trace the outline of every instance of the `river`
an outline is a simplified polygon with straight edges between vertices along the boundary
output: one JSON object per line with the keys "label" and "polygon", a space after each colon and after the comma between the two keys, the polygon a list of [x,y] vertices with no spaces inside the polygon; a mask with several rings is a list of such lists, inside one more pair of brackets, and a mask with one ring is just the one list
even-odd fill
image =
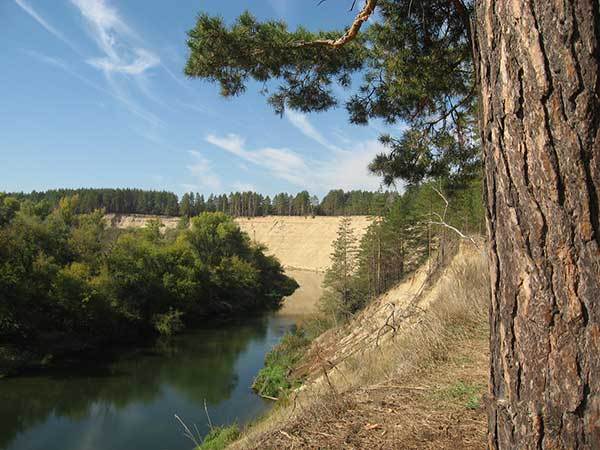
{"label": "river", "polygon": [[262,366],[266,353],[313,308],[320,289],[321,273],[289,271],[302,285],[279,312],[260,318],[250,318],[202,328],[153,345],[86,361],[67,362],[51,370],[0,380],[0,450],[189,450],[195,445],[182,435],[182,429],[173,415],[178,414],[191,428],[195,425],[202,436],[209,430],[204,404],[214,425],[236,423],[244,424],[266,412],[272,403],[255,395],[251,389],[253,378]]}

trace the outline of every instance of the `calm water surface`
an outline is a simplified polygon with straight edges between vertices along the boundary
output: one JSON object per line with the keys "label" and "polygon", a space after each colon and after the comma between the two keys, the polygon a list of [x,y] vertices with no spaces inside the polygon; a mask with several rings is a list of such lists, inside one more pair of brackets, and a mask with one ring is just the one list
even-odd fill
{"label": "calm water surface", "polygon": [[178,337],[167,343],[159,343],[152,347],[130,351],[110,361],[71,364],[63,369],[0,380],[0,450],[189,450],[194,445],[182,435],[181,428],[174,418],[176,413],[189,425],[196,424],[202,436],[209,430],[203,404],[205,400],[213,424],[244,423],[255,418],[268,408],[269,404],[251,391],[252,380],[263,364],[265,354],[294,326],[295,318],[279,314],[268,317],[248,319],[241,322],[218,325]]}

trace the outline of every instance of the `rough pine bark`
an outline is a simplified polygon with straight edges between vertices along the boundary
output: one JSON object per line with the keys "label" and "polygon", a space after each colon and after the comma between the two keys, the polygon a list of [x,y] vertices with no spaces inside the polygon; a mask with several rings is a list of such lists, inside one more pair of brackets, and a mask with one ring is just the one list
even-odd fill
{"label": "rough pine bark", "polygon": [[598,198],[600,194],[600,71],[599,62],[600,6],[597,0],[478,0],[476,11],[475,59],[481,90],[481,130],[485,155],[487,211],[492,289],[491,320],[491,362],[488,442],[491,449],[600,449],[600,218]]}

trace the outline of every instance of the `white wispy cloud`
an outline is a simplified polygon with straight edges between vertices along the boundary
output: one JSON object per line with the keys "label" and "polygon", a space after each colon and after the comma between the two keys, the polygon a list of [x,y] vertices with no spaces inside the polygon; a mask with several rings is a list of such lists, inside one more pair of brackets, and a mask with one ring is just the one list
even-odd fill
{"label": "white wispy cloud", "polygon": [[50,33],[73,49],[75,51],[79,54],[79,51],[75,45],[68,39],[58,30],[54,27],[39,13],[27,2],[24,0],[15,0],[15,3],[25,12],[29,15],[45,29]]}
{"label": "white wispy cloud", "polygon": [[347,145],[352,143],[351,139],[349,139],[347,135],[339,128],[335,128],[330,131],[333,135],[338,141],[343,143]]}
{"label": "white wispy cloud", "polygon": [[219,137],[213,134],[207,135],[205,140],[210,143],[218,147],[243,158],[248,160],[252,160],[245,149],[244,151],[245,139],[235,134],[229,134],[224,137]]}
{"label": "white wispy cloud", "polygon": [[216,173],[211,161],[199,152],[191,149],[189,152],[193,159],[193,163],[187,166],[188,171],[194,176],[196,183],[192,185],[190,183],[184,186],[195,188],[190,190],[200,190],[207,189],[213,191],[220,191],[222,187],[222,183],[220,178]]}
{"label": "white wispy cloud", "polygon": [[320,133],[309,121],[306,115],[286,108],[285,115],[287,120],[303,134],[307,137],[317,142],[323,146],[333,151],[340,151],[341,149],[337,146],[333,144]]}
{"label": "white wispy cloud", "polygon": [[198,184],[186,183],[181,183],[180,186],[181,187],[183,188],[184,192],[197,192],[201,190],[200,186],[196,185]]}
{"label": "white wispy cloud", "polygon": [[255,186],[253,184],[249,183],[236,182],[232,184],[232,188],[236,191],[244,192],[251,191],[256,192],[257,190]]}
{"label": "white wispy cloud", "polygon": [[245,139],[235,134],[230,134],[224,137],[220,137],[213,134],[208,134],[205,139],[209,143],[251,163],[264,168],[268,170],[272,175],[298,185],[302,183],[302,174],[306,173],[308,169],[302,157],[298,154],[289,149],[283,148],[275,148],[267,147],[256,150],[247,150],[245,147]]}
{"label": "white wispy cloud", "polygon": [[311,139],[332,151],[328,158],[307,163],[311,170],[305,177],[317,186],[328,189],[333,187],[347,190],[358,189],[364,189],[375,190],[381,187],[380,179],[369,172],[368,165],[376,155],[387,150],[377,139],[361,141],[355,143],[346,138],[340,130],[333,130],[332,133],[339,141],[343,142],[343,147],[334,144],[315,127],[309,120],[307,115],[287,109],[285,115],[287,120],[307,137]]}
{"label": "white wispy cloud", "polygon": [[[85,59],[87,63],[104,74],[108,90],[124,104],[133,114],[151,117],[156,116],[143,107],[136,94],[141,94],[146,98],[165,107],[165,104],[154,91],[146,74],[152,69],[161,65],[161,61],[158,55],[143,45],[143,41],[137,33],[124,19],[116,8],[106,0],[70,0],[72,5],[78,10],[85,22],[88,33],[100,51],[101,55]],[[154,121],[159,125],[163,121]]]}
{"label": "white wispy cloud", "polygon": [[[100,57],[88,58],[87,63],[105,73],[108,89],[103,88],[82,75],[62,60],[35,52],[27,52],[39,60],[56,67],[79,79],[87,85],[112,97],[133,114],[156,126],[164,124],[156,115],[146,110],[132,98],[130,91],[126,85],[127,80],[117,80],[111,75],[118,74],[132,78],[140,92],[153,101],[160,103],[158,99],[148,87],[143,73],[160,64],[160,58],[149,50],[135,44],[140,41],[136,33],[121,17],[116,9],[112,7],[104,0],[70,0],[86,20],[92,37],[104,54]],[[50,24],[27,0],[14,0],[17,5],[50,33],[71,47],[78,55],[82,55],[78,48],[57,29]]]}
{"label": "white wispy cloud", "polygon": [[136,33],[123,19],[115,8],[108,4],[106,0],[70,0],[87,21],[91,35],[104,55],[88,59],[89,64],[107,73],[116,73],[128,75],[139,75],[160,64],[160,58],[149,50],[138,46],[140,40]]}
{"label": "white wispy cloud", "polygon": [[130,75],[138,75],[143,73],[147,70],[159,64],[160,60],[156,55],[141,48],[132,49],[133,59],[126,61],[121,59],[105,58],[92,58],[88,60],[89,64],[97,68],[107,72],[115,72]]}
{"label": "white wispy cloud", "polygon": [[285,180],[299,187],[313,191],[326,191],[333,188],[341,188],[346,190],[359,189],[377,190],[381,185],[379,178],[369,173],[368,166],[375,155],[385,150],[381,143],[376,140],[360,142],[348,148],[333,153],[323,160],[307,160],[297,153],[289,149],[279,149],[268,147],[249,151],[246,147],[245,139],[235,134],[220,136],[210,134],[204,139],[209,143],[242,159],[268,171],[271,176]]}
{"label": "white wispy cloud", "polygon": [[319,162],[315,164],[315,184],[325,189],[339,188],[346,190],[378,190],[381,186],[381,179],[369,172],[368,165],[376,155],[386,151],[385,147],[377,140],[370,140],[357,143],[345,149],[344,153],[338,153],[331,159]]}

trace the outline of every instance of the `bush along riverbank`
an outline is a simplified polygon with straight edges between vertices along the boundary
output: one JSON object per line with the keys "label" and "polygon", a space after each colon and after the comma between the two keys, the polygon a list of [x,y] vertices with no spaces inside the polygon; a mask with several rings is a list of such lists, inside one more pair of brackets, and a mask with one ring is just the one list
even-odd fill
{"label": "bush along riverbank", "polygon": [[278,400],[288,395],[290,391],[301,386],[303,380],[292,375],[293,370],[300,360],[309,346],[311,341],[307,334],[305,329],[301,328],[285,335],[281,342],[268,353],[265,359],[265,364],[256,377],[252,387],[262,397],[274,400]]}
{"label": "bush along riverbank", "polygon": [[96,350],[108,345],[137,342],[174,334],[210,319],[225,319],[246,314],[276,309],[284,297],[294,292],[298,284],[284,274],[283,268],[275,258],[266,255],[261,247],[253,244],[229,216],[219,213],[206,213],[191,219],[192,227],[183,224],[179,229],[162,232],[160,222],[154,221],[140,230],[117,230],[106,227],[102,211],[76,215],[78,197],[64,198],[55,210],[48,210],[45,206],[0,195],[0,343],[0,373],[12,371],[30,363],[43,364],[58,356],[84,350]]}

